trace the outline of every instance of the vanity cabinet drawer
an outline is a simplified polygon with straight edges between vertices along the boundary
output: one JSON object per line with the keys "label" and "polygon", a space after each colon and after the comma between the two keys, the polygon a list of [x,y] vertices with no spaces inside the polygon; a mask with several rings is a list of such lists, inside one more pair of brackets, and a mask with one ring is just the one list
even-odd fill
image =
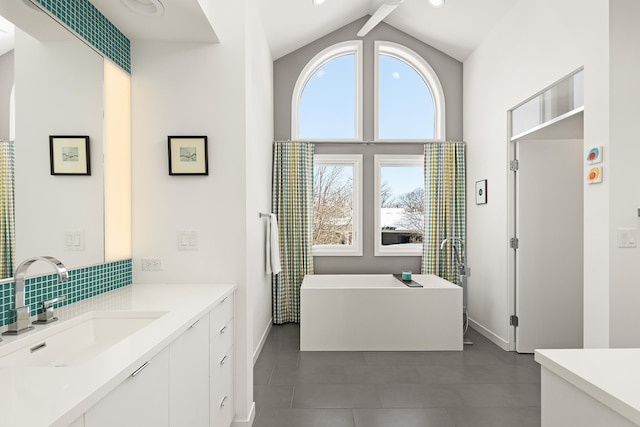
{"label": "vanity cabinet drawer", "polygon": [[[233,373],[234,371],[233,348],[231,348],[219,359],[211,359],[211,375],[210,392],[211,400],[210,404],[211,418],[211,427],[226,427],[230,425],[234,417],[234,401],[233,397],[234,391]],[[212,351],[214,350],[212,345]]]}
{"label": "vanity cabinet drawer", "polygon": [[210,358],[213,363],[222,359],[229,351],[233,345],[234,337],[234,323],[231,319],[224,327],[222,331],[211,341],[210,350]]}
{"label": "vanity cabinet drawer", "polygon": [[223,327],[233,318],[234,306],[234,298],[233,294],[223,300],[215,307],[214,307],[210,313],[210,339],[213,340],[220,332]]}

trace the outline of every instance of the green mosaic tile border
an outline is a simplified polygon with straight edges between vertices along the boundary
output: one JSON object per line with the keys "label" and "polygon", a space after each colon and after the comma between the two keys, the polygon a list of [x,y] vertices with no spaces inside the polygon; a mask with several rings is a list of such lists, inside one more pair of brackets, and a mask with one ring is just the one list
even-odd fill
{"label": "green mosaic tile border", "polygon": [[[56,304],[55,308],[70,304],[125,286],[132,284],[132,259],[125,260],[85,267],[69,271],[69,280],[60,283],[56,273],[27,279],[25,285],[25,296],[26,304],[31,307],[31,315],[36,316],[37,303],[63,295],[67,296],[65,300]],[[15,286],[15,282],[0,284],[0,327],[14,321],[12,313]]]}
{"label": "green mosaic tile border", "polygon": [[130,42],[97,8],[87,0],[35,0],[39,3],[59,20],[130,74],[131,73]]}

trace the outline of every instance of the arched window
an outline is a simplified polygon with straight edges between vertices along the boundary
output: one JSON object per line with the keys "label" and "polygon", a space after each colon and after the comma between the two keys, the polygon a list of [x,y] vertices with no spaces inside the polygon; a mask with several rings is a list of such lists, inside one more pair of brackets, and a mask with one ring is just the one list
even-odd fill
{"label": "arched window", "polygon": [[[299,75],[292,95],[292,140],[332,140],[359,141],[363,140],[362,93],[368,88],[363,88],[362,41],[346,41],[329,47],[312,58]],[[440,81],[431,66],[417,53],[399,44],[385,41],[375,41],[374,107],[375,116],[373,133],[375,141],[422,141],[445,140],[445,98]]]}
{"label": "arched window", "polygon": [[445,107],[444,95],[438,77],[426,61],[415,52],[399,44],[383,41],[376,41],[375,46],[376,69],[375,106],[375,126],[374,130],[375,140],[445,140]]}
{"label": "arched window", "polygon": [[294,89],[292,100],[292,140],[362,140],[362,94],[361,90],[362,68],[362,41],[347,41],[332,46],[322,51],[307,64],[299,76]]}

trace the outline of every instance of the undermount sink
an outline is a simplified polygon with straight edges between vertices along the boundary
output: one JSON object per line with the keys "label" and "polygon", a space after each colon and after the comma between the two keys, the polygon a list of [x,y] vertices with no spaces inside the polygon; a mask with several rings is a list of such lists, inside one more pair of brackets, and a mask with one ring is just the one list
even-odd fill
{"label": "undermount sink", "polygon": [[39,332],[35,332],[14,342],[8,342],[0,346],[0,367],[61,367],[78,365],[83,363],[161,317],[166,312],[148,311],[114,312],[106,312],[94,311],[60,323]]}

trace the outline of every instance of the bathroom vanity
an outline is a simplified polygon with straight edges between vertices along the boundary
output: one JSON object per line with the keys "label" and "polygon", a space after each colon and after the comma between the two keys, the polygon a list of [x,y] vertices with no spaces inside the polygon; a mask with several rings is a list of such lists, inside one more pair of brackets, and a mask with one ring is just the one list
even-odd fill
{"label": "bathroom vanity", "polygon": [[535,351],[535,359],[541,366],[541,427],[563,427],[570,426],[593,427],[628,427],[640,425],[640,349],[553,349]]}
{"label": "bathroom vanity", "polygon": [[153,426],[229,426],[234,418],[233,361],[233,326],[235,285],[131,285],[55,310],[59,321],[16,337],[5,337],[0,344],[0,425],[28,427],[58,426],[95,427],[120,425]]}

